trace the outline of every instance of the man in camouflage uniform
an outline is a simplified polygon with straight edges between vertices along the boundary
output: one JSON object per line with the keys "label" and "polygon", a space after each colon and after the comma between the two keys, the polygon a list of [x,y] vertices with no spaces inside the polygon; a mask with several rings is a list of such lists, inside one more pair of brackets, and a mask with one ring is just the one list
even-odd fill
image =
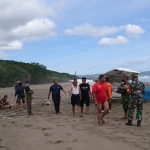
{"label": "man in camouflage uniform", "polygon": [[128,80],[128,76],[126,75],[124,75],[122,79],[123,84],[122,82],[121,86],[119,86],[120,89],[125,91],[125,93],[123,94],[121,94],[123,105],[124,115],[125,116],[121,118],[123,119],[127,119],[127,114],[129,106],[129,103],[131,99],[131,97],[130,93],[127,92],[127,90],[130,84],[129,84]]}
{"label": "man in camouflage uniform", "polygon": [[131,91],[131,100],[128,113],[128,123],[126,123],[126,125],[131,126],[132,126],[132,123],[133,115],[135,107],[137,108],[137,112],[136,116],[137,122],[137,126],[140,127],[141,125],[142,118],[143,102],[142,94],[146,93],[145,92],[145,86],[142,82],[138,80],[138,78],[136,74],[135,73],[132,77],[132,81],[130,85]]}

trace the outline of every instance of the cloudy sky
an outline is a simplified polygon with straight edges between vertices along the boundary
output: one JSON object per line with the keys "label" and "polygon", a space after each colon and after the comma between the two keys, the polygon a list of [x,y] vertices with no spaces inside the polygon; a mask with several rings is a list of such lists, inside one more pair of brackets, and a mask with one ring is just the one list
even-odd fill
{"label": "cloudy sky", "polygon": [[114,68],[122,67],[140,71],[150,71],[150,0],[106,0],[31,0],[0,0],[0,59],[11,60],[26,62],[36,62],[45,65],[48,69],[63,72],[74,74],[76,69],[77,74],[92,74],[105,72]]}

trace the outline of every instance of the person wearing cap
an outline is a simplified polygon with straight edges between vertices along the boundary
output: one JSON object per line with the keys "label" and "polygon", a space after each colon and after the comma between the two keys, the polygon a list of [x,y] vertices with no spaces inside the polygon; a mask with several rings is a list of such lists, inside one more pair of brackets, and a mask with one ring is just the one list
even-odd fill
{"label": "person wearing cap", "polygon": [[34,90],[31,90],[29,86],[30,86],[30,81],[25,81],[25,94],[27,105],[28,111],[28,115],[33,115],[32,110],[32,103],[33,95],[32,97],[33,91]]}
{"label": "person wearing cap", "polygon": [[[25,105],[25,93],[24,93],[25,87],[22,85],[22,82],[19,82],[19,86],[16,88],[16,91],[15,91],[15,97],[14,97],[14,101],[16,98],[17,97],[17,100],[16,100],[16,109],[18,109],[19,105],[21,103],[21,99],[23,104],[24,109],[27,106]],[[17,97],[18,96],[18,97]]]}
{"label": "person wearing cap", "polygon": [[142,97],[142,94],[146,93],[145,92],[145,86],[143,82],[142,84],[142,82],[138,80],[138,76],[135,74],[133,74],[132,77],[132,81],[130,85],[131,91],[131,99],[129,107],[128,116],[128,123],[127,121],[126,125],[131,126],[132,126],[133,115],[135,108],[137,108],[137,112],[136,116],[137,122],[137,126],[140,127],[141,125],[142,118],[143,102],[144,101]]}
{"label": "person wearing cap", "polygon": [[130,90],[130,83],[128,81],[129,77],[127,75],[123,75],[122,79],[122,83],[118,88],[124,91],[125,92],[121,94],[123,106],[124,114],[125,115],[121,118],[123,119],[127,119],[128,111],[129,107],[129,103],[131,99],[131,97],[130,92],[126,92],[128,91],[129,88]]}
{"label": "person wearing cap", "polygon": [[89,95],[90,95],[92,99],[92,94],[90,88],[90,86],[87,82],[86,84],[86,79],[84,76],[82,79],[82,83],[79,85],[81,93],[81,103],[80,101],[81,109],[81,113],[83,113],[83,107],[85,102],[86,106],[86,114],[89,115],[90,103],[90,99]]}

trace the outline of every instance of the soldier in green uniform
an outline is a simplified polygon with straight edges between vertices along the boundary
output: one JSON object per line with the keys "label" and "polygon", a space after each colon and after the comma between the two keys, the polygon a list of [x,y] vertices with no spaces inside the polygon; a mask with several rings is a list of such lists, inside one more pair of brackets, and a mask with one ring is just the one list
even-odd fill
{"label": "soldier in green uniform", "polygon": [[122,79],[122,83],[118,88],[122,90],[123,91],[125,91],[121,94],[122,100],[124,113],[124,117],[123,115],[122,119],[127,119],[127,114],[129,106],[129,103],[131,99],[131,97],[130,93],[127,92],[129,91],[127,91],[129,87],[130,83],[129,85],[128,78],[128,76],[126,75],[124,75]]}
{"label": "soldier in green uniform", "polygon": [[145,92],[145,86],[142,82],[138,80],[138,77],[135,73],[132,77],[132,81],[130,85],[131,91],[131,100],[128,113],[128,123],[127,121],[126,125],[131,126],[132,126],[132,123],[133,115],[135,107],[137,108],[137,112],[136,116],[137,122],[137,126],[140,127],[141,125],[142,118],[143,102],[142,94],[146,93]]}

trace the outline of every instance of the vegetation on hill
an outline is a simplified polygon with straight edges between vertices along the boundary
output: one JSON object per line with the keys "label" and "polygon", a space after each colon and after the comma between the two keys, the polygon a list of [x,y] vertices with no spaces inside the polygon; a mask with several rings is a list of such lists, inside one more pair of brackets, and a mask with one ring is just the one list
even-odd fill
{"label": "vegetation on hill", "polygon": [[13,61],[7,60],[0,60],[0,87],[4,87],[15,86],[13,85],[17,82],[15,81],[20,81],[24,82],[26,80],[30,80],[32,84],[39,84],[48,83],[52,83],[54,79],[60,80],[58,81],[60,82],[65,82],[71,79],[73,79],[76,77],[73,75],[71,75],[67,73],[61,73],[54,71],[47,70],[45,66],[38,63],[26,63]]}

